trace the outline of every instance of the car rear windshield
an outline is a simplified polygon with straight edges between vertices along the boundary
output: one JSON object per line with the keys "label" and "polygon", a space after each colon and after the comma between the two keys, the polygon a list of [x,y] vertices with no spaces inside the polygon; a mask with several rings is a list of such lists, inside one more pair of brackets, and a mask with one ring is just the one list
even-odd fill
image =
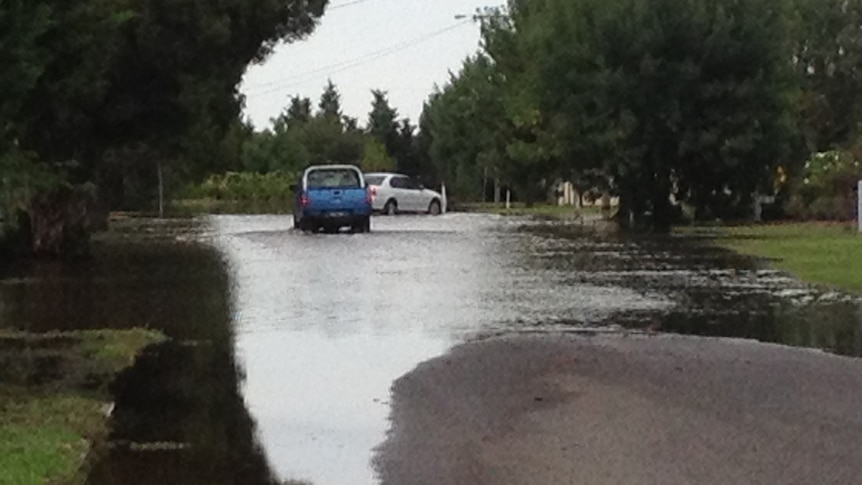
{"label": "car rear windshield", "polygon": [[375,175],[370,175],[365,177],[366,182],[369,186],[370,185],[380,186],[383,182],[385,180],[385,176]]}
{"label": "car rear windshield", "polygon": [[317,169],[309,172],[307,176],[307,187],[312,188],[359,188],[363,186],[358,172],[351,169]]}

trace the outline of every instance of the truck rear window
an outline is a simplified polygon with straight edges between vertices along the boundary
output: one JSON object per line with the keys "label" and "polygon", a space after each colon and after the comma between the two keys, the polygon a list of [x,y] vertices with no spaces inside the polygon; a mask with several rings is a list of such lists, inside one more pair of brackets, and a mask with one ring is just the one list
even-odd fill
{"label": "truck rear window", "polygon": [[347,169],[317,169],[309,172],[307,176],[307,188],[361,188],[362,184],[359,175],[355,170]]}

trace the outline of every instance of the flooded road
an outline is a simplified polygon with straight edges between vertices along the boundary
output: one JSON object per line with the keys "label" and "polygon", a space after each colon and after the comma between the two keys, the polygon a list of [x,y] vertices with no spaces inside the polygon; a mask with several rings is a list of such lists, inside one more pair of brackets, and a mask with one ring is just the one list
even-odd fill
{"label": "flooded road", "polygon": [[247,372],[244,391],[249,408],[260,427],[261,440],[276,470],[284,476],[306,479],[319,484],[374,483],[374,473],[370,465],[371,450],[385,438],[391,382],[423,361],[440,354],[454,344],[478,335],[564,321],[579,317],[600,321],[621,310],[644,310],[664,308],[670,303],[657,295],[647,295],[621,287],[602,287],[589,284],[563,285],[555,271],[525,267],[522,261],[532,236],[516,231],[520,224],[481,216],[454,215],[441,218],[404,217],[375,219],[375,232],[366,236],[310,236],[292,231],[287,218],[223,217],[215,222],[221,246],[228,256],[234,276],[238,357]]}
{"label": "flooded road", "polygon": [[574,223],[453,213],[442,217],[375,218],[369,235],[308,235],[293,231],[289,216],[217,216],[194,221],[146,222],[96,245],[97,258],[81,264],[33,263],[4,268],[0,286],[0,328],[37,330],[144,326],[164,330],[175,342],[153,349],[115,384],[115,426],[110,451],[95,464],[91,484],[234,483],[269,484],[281,479],[305,479],[319,485],[378,483],[378,472],[372,465],[375,449],[385,442],[390,427],[392,382],[463,343],[511,334],[650,335],[663,332],[743,338],[821,349],[849,356],[862,357],[862,306],[857,298],[806,286],[759,263],[687,238],[640,239],[598,232]]}
{"label": "flooded road", "polygon": [[821,347],[856,355],[862,353],[862,316],[857,300],[807,288],[776,272],[759,269],[755,262],[685,240],[635,240],[595,233],[578,225],[476,215],[454,214],[437,218],[417,217],[377,218],[372,235],[311,236],[292,231],[290,220],[282,217],[219,217],[214,222],[217,244],[227,256],[233,273],[238,358],[247,372],[242,393],[260,430],[260,439],[277,474],[322,484],[375,483],[371,451],[385,439],[391,383],[423,361],[442,354],[453,345],[479,338],[507,333],[669,331],[698,334],[747,337]]}

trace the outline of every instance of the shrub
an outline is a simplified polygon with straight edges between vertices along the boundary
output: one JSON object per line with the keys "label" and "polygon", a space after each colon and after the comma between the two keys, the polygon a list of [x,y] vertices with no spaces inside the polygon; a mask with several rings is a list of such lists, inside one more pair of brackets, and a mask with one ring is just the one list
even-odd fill
{"label": "shrub", "polygon": [[857,200],[856,190],[858,181],[862,178],[862,165],[850,152],[840,151],[817,153],[806,163],[802,179],[796,182],[784,208],[790,216],[799,219],[836,220],[845,220],[853,218]]}
{"label": "shrub", "polygon": [[199,185],[190,187],[186,192],[186,198],[201,199],[206,198],[218,200],[239,201],[254,201],[283,200],[290,199],[292,194],[291,187],[296,181],[296,177],[279,172],[262,173],[248,172],[229,172],[222,174],[212,175]]}

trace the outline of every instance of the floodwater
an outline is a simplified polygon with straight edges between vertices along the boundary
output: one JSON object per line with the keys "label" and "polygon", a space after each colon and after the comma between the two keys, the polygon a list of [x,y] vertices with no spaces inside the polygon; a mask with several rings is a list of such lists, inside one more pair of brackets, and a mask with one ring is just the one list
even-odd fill
{"label": "floodwater", "polygon": [[376,483],[371,463],[373,449],[385,439],[391,383],[421,363],[464,341],[500,334],[526,332],[669,332],[754,339],[815,348],[862,357],[862,305],[856,297],[810,288],[756,262],[687,238],[635,238],[598,232],[577,223],[450,213],[446,216],[375,218],[371,235],[308,235],[293,231],[288,216],[220,216],[198,220],[134,225],[96,246],[97,259],[74,265],[47,263],[6,268],[0,283],[0,326],[42,331],[53,329],[146,326],[164,329],[176,342],[149,349],[143,359],[115,382],[115,426],[110,449],[95,463],[90,483],[266,483],[293,478],[324,484]]}

